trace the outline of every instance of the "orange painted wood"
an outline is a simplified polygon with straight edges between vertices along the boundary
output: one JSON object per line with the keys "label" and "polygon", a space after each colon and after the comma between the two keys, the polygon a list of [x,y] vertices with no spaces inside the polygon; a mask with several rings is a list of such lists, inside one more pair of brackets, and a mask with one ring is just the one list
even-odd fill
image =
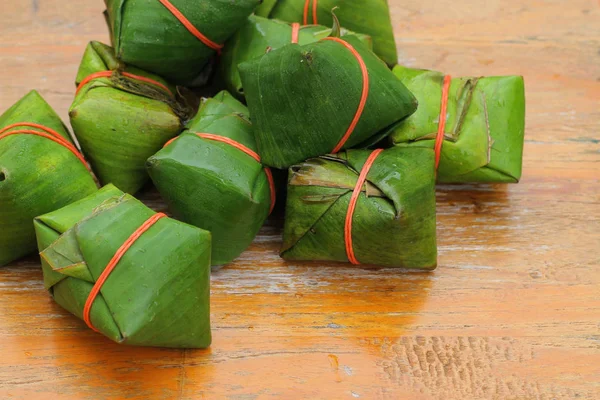
{"label": "orange painted wood", "polygon": [[[38,260],[33,257],[0,270],[0,398],[26,399],[75,398],[214,398],[257,399],[280,398],[336,399],[600,399],[600,263],[600,9],[596,0],[488,0],[390,0],[402,64],[442,70],[454,76],[524,74],[528,100],[524,179],[519,185],[443,186],[438,192],[440,266],[433,274],[328,264],[289,264],[278,258],[281,223],[271,222],[247,252],[234,264],[212,275],[212,309],[214,344],[204,351],[129,348],[113,344],[55,305],[43,288]],[[101,1],[3,0],[0,9],[0,111],[5,109],[34,87],[65,117],[75,90],[73,82],[81,54],[89,39],[107,40]],[[142,197],[158,210],[164,207],[151,190]]]}

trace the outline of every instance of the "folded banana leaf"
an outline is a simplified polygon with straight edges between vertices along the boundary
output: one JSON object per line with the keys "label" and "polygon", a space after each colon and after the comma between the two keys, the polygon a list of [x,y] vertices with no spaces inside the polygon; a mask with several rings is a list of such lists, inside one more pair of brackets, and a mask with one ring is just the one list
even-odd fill
{"label": "folded banana leaf", "polygon": [[[149,173],[155,185],[166,201],[176,218],[210,231],[213,238],[212,257],[213,265],[227,264],[237,257],[249,246],[267,218],[272,205],[272,189],[267,172],[257,160],[235,146],[241,144],[251,151],[256,152],[256,146],[246,107],[224,90],[214,98],[203,101],[197,115],[188,123],[185,132],[149,159],[147,164]],[[230,139],[236,141],[228,143],[219,140]]]}
{"label": "folded banana leaf", "polygon": [[[344,28],[371,36],[373,40],[373,47],[376,54],[390,66],[396,65],[398,57],[389,8],[387,0],[266,0],[256,9],[256,14],[263,17],[273,18],[289,22],[297,22],[306,24],[318,24],[328,26],[332,26],[332,9],[336,8],[336,15]],[[316,6],[317,13],[313,12]]]}
{"label": "folded banana leaf", "polygon": [[[116,342],[130,345],[187,348],[203,348],[210,345],[211,338],[209,317],[210,233],[170,218],[162,218],[133,197],[122,192],[112,185],[108,185],[93,195],[56,211],[36,218],[35,225],[42,262],[45,286],[58,304],[76,316],[86,321],[90,327]],[[125,243],[132,243],[125,251],[115,265],[113,260]],[[130,237],[144,227],[139,237],[131,242]],[[148,226],[149,219],[154,219],[155,223]],[[99,288],[96,297],[92,295]],[[114,269],[107,271],[112,264]]]}
{"label": "folded banana leaf", "polygon": [[190,111],[176,99],[175,88],[156,75],[119,63],[112,48],[98,42],[91,42],[86,49],[76,79],[78,91],[69,113],[72,126],[85,154],[102,184],[112,183],[125,192],[135,194],[149,179],[145,167],[146,159],[156,152],[171,138],[177,135],[182,129],[182,120],[187,119]]}
{"label": "folded banana leaf", "polygon": [[[292,42],[292,26],[285,22],[263,18],[252,14],[248,20],[226,44],[219,65],[219,74],[226,88],[238,98],[243,99],[244,95],[242,83],[237,66],[241,63],[261,56],[267,52],[280,48]],[[312,43],[331,35],[333,29],[318,25],[308,25],[299,27],[297,43],[301,45]],[[341,28],[341,36],[353,34],[370,48],[372,48],[372,42],[369,36],[362,34],[356,34]]]}
{"label": "folded banana leaf", "polygon": [[[435,194],[434,151],[426,148],[403,148],[397,147],[383,151],[375,159],[366,176],[366,181],[358,187],[359,176],[374,153],[368,150],[354,150],[308,160],[290,168],[285,223],[281,256],[288,260],[311,260],[353,262],[348,249],[348,242],[358,263],[430,270],[435,268],[437,263]],[[354,191],[358,194],[351,220],[350,236],[346,238],[347,220]]]}
{"label": "folded banana leaf", "polygon": [[55,210],[95,192],[97,188],[95,181],[82,156],[73,145],[67,129],[54,111],[36,91],[31,91],[24,97],[0,116],[0,266],[8,263],[35,251],[35,233],[33,227],[33,217]]}
{"label": "folded banana leaf", "polygon": [[[465,77],[452,79],[449,87],[445,127],[438,172],[438,183],[469,183],[488,182],[505,183],[518,182],[521,177],[525,122],[525,103],[524,82],[522,76],[504,76],[500,77]],[[396,75],[416,96],[420,104],[418,111],[399,125],[389,137],[394,144],[412,147],[434,147],[439,124],[444,74],[433,71],[412,69],[398,66],[393,70]]]}
{"label": "folded banana leaf", "polygon": [[261,0],[238,0],[234,1],[212,0],[205,0],[199,3],[192,0],[157,0],[147,1],[125,0],[105,0],[107,11],[107,19],[116,53],[120,60],[163,76],[177,84],[188,86],[193,85],[212,56],[219,51],[223,44],[246,20]]}
{"label": "folded banana leaf", "polygon": [[307,159],[348,148],[367,146],[377,141],[390,132],[390,128],[415,111],[417,107],[416,99],[382,62],[354,36],[348,36],[342,39],[330,37],[315,43],[302,46],[291,44],[239,65],[239,69],[253,123],[259,152],[265,164],[278,168],[285,168]]}

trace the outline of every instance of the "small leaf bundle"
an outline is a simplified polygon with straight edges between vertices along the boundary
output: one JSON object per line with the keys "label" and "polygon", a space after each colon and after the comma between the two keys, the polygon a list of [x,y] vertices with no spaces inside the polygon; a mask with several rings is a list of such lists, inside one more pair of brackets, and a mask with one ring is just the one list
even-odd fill
{"label": "small leaf bundle", "polygon": [[194,0],[153,0],[147,1],[125,0],[105,0],[107,11],[107,19],[112,36],[112,42],[119,59],[124,62],[158,74],[180,85],[193,85],[195,80],[201,75],[203,69],[211,57],[222,48],[222,43],[230,37],[246,20],[262,0],[238,0],[234,1],[212,0],[205,0],[199,3]]}
{"label": "small leaf bundle", "polygon": [[92,328],[116,342],[131,345],[188,348],[203,348],[210,345],[211,338],[209,316],[210,233],[194,227],[157,214],[132,197],[109,185],[87,198],[51,213],[36,218],[35,226],[42,258],[45,286],[59,305],[83,320]]}
{"label": "small leaf bundle", "polygon": [[349,36],[342,39],[330,37],[318,42],[302,46],[292,44],[239,65],[239,69],[255,132],[259,152],[265,164],[278,168],[285,168],[310,158],[345,149],[370,145],[389,134],[390,128],[416,110],[417,102],[408,90],[378,58],[355,37]]}
{"label": "small leaf bundle", "polygon": [[0,266],[33,252],[35,248],[35,233],[33,227],[33,217],[55,210],[95,192],[97,188],[95,181],[82,156],[73,144],[66,128],[56,113],[36,91],[31,91],[0,116]]}
{"label": "small leaf bundle", "polygon": [[[243,99],[244,93],[242,84],[238,69],[239,64],[264,55],[268,51],[272,51],[294,42],[293,28],[289,23],[263,18],[252,14],[248,20],[226,43],[219,65],[219,74],[226,88],[238,98]],[[301,45],[312,43],[331,35],[333,29],[318,25],[306,25],[298,27],[297,43]],[[371,49],[372,46],[371,38],[366,35],[358,34],[342,29],[341,32],[342,36],[354,34]]]}
{"label": "small leaf bundle", "polygon": [[148,171],[154,183],[176,217],[186,222],[210,231],[213,238],[212,257],[213,265],[227,264],[237,257],[249,246],[264,223],[274,202],[274,189],[270,172],[264,169],[256,152],[256,146],[246,107],[226,92],[221,92],[215,98],[204,100],[197,115],[189,122],[183,134],[148,160]]}
{"label": "small leaf bundle", "polygon": [[335,12],[343,27],[352,31],[369,35],[373,40],[373,47],[376,54],[390,66],[396,65],[398,57],[390,15],[389,7],[386,0],[265,0],[262,5],[257,8],[256,15],[292,22],[299,22],[305,25],[316,24],[331,26],[333,17],[331,11],[336,8]]}
{"label": "small leaf bundle", "polygon": [[435,268],[437,255],[436,242],[435,181],[433,165],[434,153],[431,149],[395,147],[384,151],[351,150],[333,155],[312,159],[290,168],[284,232],[281,256],[288,260],[311,260],[336,261],[430,270]]}
{"label": "small leaf bundle", "polygon": [[[445,125],[439,136],[440,153],[438,175],[438,183],[467,183],[488,182],[505,183],[518,182],[521,177],[525,121],[525,98],[523,77],[519,76],[487,77],[467,77],[451,79],[438,72],[397,66],[393,71],[418,99],[420,106],[416,113],[409,117],[396,127],[390,138],[394,144],[411,147],[435,147],[437,133],[443,119]],[[448,101],[446,112],[441,119],[442,98]]]}
{"label": "small leaf bundle", "polygon": [[77,76],[78,91],[69,113],[72,126],[85,154],[102,184],[112,183],[123,191],[134,194],[149,180],[145,167],[145,160],[157,151],[170,139],[177,135],[182,129],[181,119],[185,118],[186,112],[175,99],[175,88],[157,76],[138,69],[120,64],[116,58],[113,49],[98,42],[91,42],[86,49]]}

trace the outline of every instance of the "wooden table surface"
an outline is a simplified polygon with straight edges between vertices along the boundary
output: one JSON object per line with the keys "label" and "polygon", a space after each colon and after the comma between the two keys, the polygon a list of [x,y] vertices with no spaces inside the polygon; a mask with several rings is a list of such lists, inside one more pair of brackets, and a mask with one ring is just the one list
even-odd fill
{"label": "wooden table surface", "polygon": [[[212,316],[214,343],[205,351],[131,348],[112,343],[57,306],[43,289],[38,261],[34,256],[0,270],[0,398],[210,398],[257,399],[270,398],[351,399],[600,399],[600,188],[600,8],[596,0],[390,0],[402,64],[442,70],[455,75],[524,74],[528,105],[523,183],[515,185],[443,186],[438,189],[439,268],[433,273],[357,268],[346,265],[290,264],[279,259],[280,227],[272,222],[238,262],[212,275]],[[73,81],[82,51],[90,39],[107,40],[100,0],[2,0],[0,7],[0,112],[34,87],[65,117],[74,93]],[[161,207],[148,193],[144,198]]]}

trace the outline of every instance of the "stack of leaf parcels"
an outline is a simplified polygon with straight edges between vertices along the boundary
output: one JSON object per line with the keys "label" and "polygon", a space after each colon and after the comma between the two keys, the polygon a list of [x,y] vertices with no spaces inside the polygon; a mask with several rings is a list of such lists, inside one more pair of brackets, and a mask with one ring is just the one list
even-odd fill
{"label": "stack of leaf parcels", "polygon": [[[204,348],[211,344],[209,297],[210,268],[231,263],[249,247],[270,214],[285,206],[282,258],[292,260],[314,260],[430,270],[437,266],[435,183],[517,183],[521,177],[525,111],[524,82],[520,76],[454,78],[438,72],[399,66],[387,0],[204,0],[200,6],[193,0],[105,0],[113,47],[92,41],[86,48],[75,80],[76,92],[69,113],[73,136],[48,104],[34,90],[0,116],[0,267],[34,252],[37,238],[45,286],[56,302],[98,332],[119,343],[144,346]],[[151,210],[133,196],[152,180],[176,220]]]}

